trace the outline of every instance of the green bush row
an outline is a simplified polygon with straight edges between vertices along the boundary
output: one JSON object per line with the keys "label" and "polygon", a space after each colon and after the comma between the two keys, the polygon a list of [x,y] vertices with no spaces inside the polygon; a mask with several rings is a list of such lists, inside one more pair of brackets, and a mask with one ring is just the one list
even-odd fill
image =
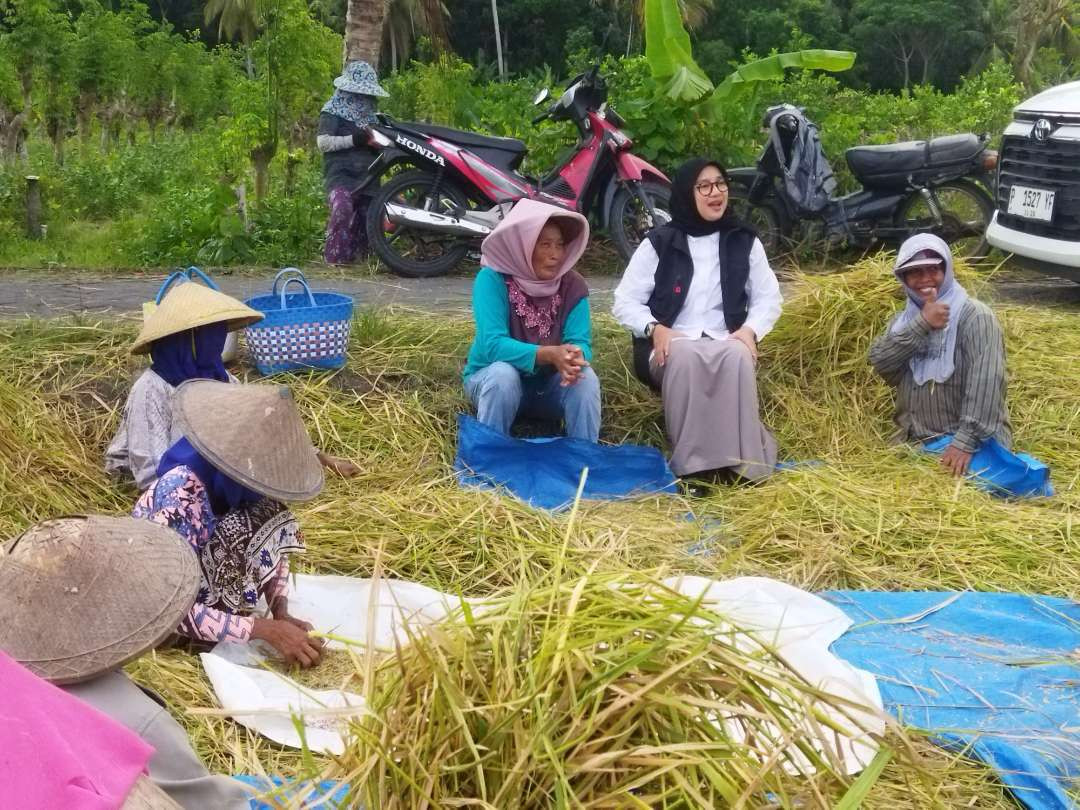
{"label": "green bush row", "polygon": [[[117,247],[138,262],[155,265],[194,263],[222,264],[302,262],[319,254],[325,220],[325,202],[321,185],[321,162],[316,151],[292,155],[294,178],[291,189],[284,189],[286,154],[275,157],[271,194],[260,206],[252,206],[248,229],[240,222],[233,188],[238,181],[221,167],[222,134],[230,124],[224,117],[193,133],[173,132],[152,140],[145,136],[103,152],[99,140],[69,143],[65,160],[59,164],[45,141],[32,143],[30,167],[8,165],[0,171],[0,227],[12,233],[23,218],[23,173],[41,175],[49,220],[139,222],[128,243]],[[707,120],[690,105],[655,96],[655,87],[643,58],[608,59],[602,68],[610,87],[609,102],[626,120],[638,154],[669,171],[689,155],[707,154],[734,166],[752,164],[765,140],[759,121],[766,106],[784,101],[802,106],[820,126],[824,146],[844,183],[843,150],[858,144],[880,143],[966,131],[1000,134],[1022,92],[1007,66],[997,62],[947,95],[931,87],[918,87],[906,95],[866,92],[843,87],[833,76],[793,73],[783,82],[761,83],[753,94],[725,108],[719,119]],[[565,84],[541,74],[501,83],[491,81],[459,57],[444,56],[430,63],[417,63],[384,79],[390,95],[381,109],[403,120],[424,120],[524,140],[531,148],[523,170],[538,176],[555,167],[559,154],[571,146],[576,135],[568,122],[531,125],[533,96],[546,85],[556,97]]]}

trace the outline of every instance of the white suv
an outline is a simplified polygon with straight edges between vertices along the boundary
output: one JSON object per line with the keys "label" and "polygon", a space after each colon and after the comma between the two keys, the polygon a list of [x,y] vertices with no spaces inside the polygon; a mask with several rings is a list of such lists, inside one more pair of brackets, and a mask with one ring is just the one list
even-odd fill
{"label": "white suv", "polygon": [[1014,120],[1005,131],[999,161],[997,189],[997,210],[987,231],[987,240],[1001,250],[1012,253],[1021,264],[1080,282],[1080,80],[1051,88],[1018,105],[1014,111]]}

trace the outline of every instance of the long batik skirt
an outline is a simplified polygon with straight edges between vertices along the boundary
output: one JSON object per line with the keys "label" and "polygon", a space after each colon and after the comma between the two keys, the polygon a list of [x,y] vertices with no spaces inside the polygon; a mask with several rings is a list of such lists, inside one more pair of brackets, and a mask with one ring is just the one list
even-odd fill
{"label": "long batik skirt", "polygon": [[355,198],[350,190],[344,187],[338,187],[331,190],[328,196],[329,215],[327,225],[324,258],[328,264],[348,264],[365,257],[368,250],[368,242],[366,232],[367,198]]}

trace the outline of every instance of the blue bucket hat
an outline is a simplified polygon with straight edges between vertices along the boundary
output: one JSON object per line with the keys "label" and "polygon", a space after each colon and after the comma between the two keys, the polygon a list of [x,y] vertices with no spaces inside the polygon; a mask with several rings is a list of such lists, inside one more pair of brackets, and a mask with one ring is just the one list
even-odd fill
{"label": "blue bucket hat", "polygon": [[379,85],[376,72],[370,64],[364,61],[353,61],[346,65],[341,76],[337,77],[333,82],[334,86],[340,90],[347,92],[379,97],[389,97],[388,93]]}

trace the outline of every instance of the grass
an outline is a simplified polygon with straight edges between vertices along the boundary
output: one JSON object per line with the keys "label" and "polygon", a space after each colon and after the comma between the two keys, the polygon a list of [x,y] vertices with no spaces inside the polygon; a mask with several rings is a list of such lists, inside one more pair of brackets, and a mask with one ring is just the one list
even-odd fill
{"label": "grass", "polygon": [[139,265],[135,258],[126,253],[124,246],[133,243],[133,235],[139,226],[138,220],[93,222],[85,221],[56,220],[48,224],[45,238],[38,240],[28,239],[23,231],[11,228],[9,232],[0,231],[0,268],[10,269],[66,270],[71,268],[90,269],[104,273],[137,269]]}
{"label": "grass", "polygon": [[[625,504],[583,504],[575,516],[538,512],[497,494],[460,490],[451,479],[455,413],[465,407],[459,372],[472,330],[466,321],[386,311],[358,315],[347,371],[291,379],[317,444],[358,461],[364,472],[355,481],[331,481],[322,497],[297,509],[310,547],[300,568],[362,576],[381,572],[448,591],[511,600],[518,628],[537,628],[539,603],[585,577],[600,584],[617,575],[648,578],[682,572],[720,578],[747,573],[771,576],[805,588],[1011,590],[1075,597],[1080,591],[1080,534],[1073,529],[1080,506],[1080,410],[1072,359],[1080,356],[1080,313],[1050,308],[999,307],[1009,351],[1011,412],[1017,446],[1050,463],[1058,496],[1048,501],[1004,502],[946,477],[932,460],[890,443],[890,396],[865,363],[867,346],[900,302],[883,262],[872,260],[841,276],[800,276],[777,330],[764,342],[759,379],[763,409],[787,456],[822,461],[746,488],[720,486],[704,499],[656,498]],[[7,537],[38,518],[78,510],[123,512],[135,494],[108,481],[100,469],[101,452],[114,427],[128,383],[140,366],[123,352],[133,327],[93,321],[0,323],[0,532]],[[224,719],[186,713],[185,708],[214,706],[196,658],[168,650],[147,656],[131,668],[137,677],[163,694],[214,769],[296,774],[304,767],[299,752],[283,750]],[[899,735],[889,738],[896,754],[869,790],[865,807],[1011,807],[990,773],[975,764]],[[626,336],[605,316],[597,323],[596,366],[604,387],[604,440],[663,444],[658,400],[631,376]],[[435,776],[443,797],[469,784],[464,770],[438,775],[436,741],[414,721],[425,694],[394,674],[392,661],[372,698],[408,721],[414,752],[428,752],[406,771],[413,782]],[[481,624],[457,630],[445,647],[416,645],[405,656],[443,655],[441,685],[449,690],[470,660],[482,674],[509,672],[491,656],[510,630]],[[338,774],[379,774],[380,796],[418,796],[371,729],[340,762],[317,761]],[[514,801],[533,807],[541,784],[567,795],[584,782],[567,775],[561,789],[546,781],[560,757],[549,756],[537,772],[515,773]],[[634,806],[614,775],[580,775],[613,803]],[[838,800],[850,785],[823,771],[821,794]],[[568,632],[588,633],[593,624],[564,623],[566,602],[559,600],[553,621]],[[675,797],[683,787],[653,780],[642,795]],[[771,793],[794,798],[793,787],[774,773]],[[478,651],[476,657],[444,653],[463,645]],[[577,675],[603,665],[590,654]],[[490,694],[523,695],[508,688]]]}

